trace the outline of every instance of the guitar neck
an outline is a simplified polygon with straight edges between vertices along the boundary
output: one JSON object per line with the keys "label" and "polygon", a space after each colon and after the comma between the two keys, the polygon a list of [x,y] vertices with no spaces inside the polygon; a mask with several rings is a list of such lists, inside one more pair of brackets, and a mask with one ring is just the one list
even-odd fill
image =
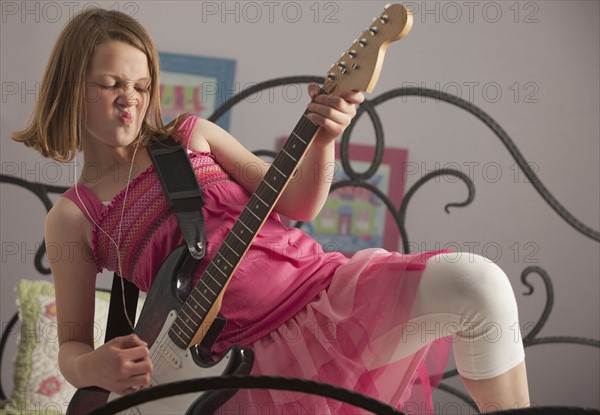
{"label": "guitar neck", "polygon": [[[177,317],[169,330],[169,336],[174,343],[183,348],[199,343],[208,329],[220,306],[220,299],[229,279],[234,272],[294,173],[320,127],[306,117],[308,111],[305,112],[278,154],[259,185],[217,252],[205,270],[200,281],[193,290],[178,313]],[[411,29],[413,20],[412,13],[399,3],[386,6],[384,10],[341,56],[339,60],[329,69],[320,93],[337,95],[342,91],[362,91],[371,92],[377,82],[386,50],[390,43],[404,37]]]}
{"label": "guitar neck", "polygon": [[193,340],[198,334],[203,323],[251,244],[274,207],[308,149],[319,128],[319,126],[307,118],[308,109],[296,125],[283,147],[276,157],[244,209],[225,238],[217,252],[205,270],[200,281],[194,288],[185,302],[169,331],[169,336],[173,342],[182,348],[187,348],[194,344]]}

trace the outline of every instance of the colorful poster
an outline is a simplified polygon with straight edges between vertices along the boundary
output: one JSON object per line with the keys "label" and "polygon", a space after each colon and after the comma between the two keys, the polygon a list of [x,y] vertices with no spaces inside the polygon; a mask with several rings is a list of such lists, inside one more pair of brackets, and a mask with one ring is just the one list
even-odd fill
{"label": "colorful poster", "polygon": [[[159,52],[161,70],[160,79],[161,106],[165,124],[179,114],[188,112],[207,119],[213,112],[234,93],[234,87],[235,60],[228,59],[176,54]],[[229,129],[230,112],[228,112],[215,122],[225,130]]]}
{"label": "colorful poster", "polygon": [[[340,160],[340,145],[336,142],[336,159],[333,177],[329,178],[332,182],[332,189],[324,206],[319,214],[313,221],[303,223],[301,228],[321,244],[326,251],[340,251],[349,256],[361,249],[378,247],[399,251],[401,242],[398,227],[392,214],[376,193],[367,187],[372,186],[388,197],[395,210],[399,210],[404,191],[408,150],[404,149],[385,147],[381,163],[373,174],[356,184],[347,183],[350,178],[349,172],[345,171]],[[374,146],[358,144],[349,144],[349,157],[351,171],[361,174],[369,170],[375,153]],[[285,139],[280,140],[281,147]]]}

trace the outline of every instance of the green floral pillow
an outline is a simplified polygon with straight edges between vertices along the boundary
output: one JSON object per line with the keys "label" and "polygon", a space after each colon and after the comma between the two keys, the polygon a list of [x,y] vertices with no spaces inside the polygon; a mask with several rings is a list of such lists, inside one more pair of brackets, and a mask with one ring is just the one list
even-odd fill
{"label": "green floral pillow", "polygon": [[[3,413],[22,413],[27,410],[45,414],[64,413],[75,390],[63,377],[58,367],[58,342],[54,286],[51,282],[36,280],[21,280],[17,287],[17,304],[19,309],[18,338],[18,348],[15,360],[14,387],[11,403],[5,407]],[[110,295],[108,292],[96,291],[94,341],[96,348],[103,343],[107,319]]]}

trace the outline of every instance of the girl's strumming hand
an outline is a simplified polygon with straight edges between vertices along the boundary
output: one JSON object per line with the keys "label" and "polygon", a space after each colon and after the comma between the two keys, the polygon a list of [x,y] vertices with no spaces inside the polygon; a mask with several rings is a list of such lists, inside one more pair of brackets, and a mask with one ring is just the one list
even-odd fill
{"label": "girl's strumming hand", "polygon": [[87,371],[87,376],[92,376],[96,378],[93,383],[107,390],[122,395],[134,392],[138,389],[150,386],[151,382],[150,375],[153,369],[152,363],[150,359],[148,345],[135,334],[122,337],[118,337],[106,343],[93,352],[85,356],[86,360],[81,369]]}

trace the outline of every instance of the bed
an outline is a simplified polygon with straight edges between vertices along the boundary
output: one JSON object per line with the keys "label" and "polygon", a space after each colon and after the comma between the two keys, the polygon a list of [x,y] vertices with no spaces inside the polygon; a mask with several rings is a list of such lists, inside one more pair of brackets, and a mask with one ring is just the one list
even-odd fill
{"label": "bed", "polygon": [[[399,206],[386,194],[368,181],[369,176],[379,168],[386,151],[377,106],[387,101],[401,97],[418,96],[444,101],[473,115],[490,129],[504,145],[533,187],[563,222],[595,244],[600,241],[599,233],[579,221],[548,191],[504,129],[480,108],[457,96],[423,88],[396,88],[367,101],[359,108],[357,117],[341,139],[341,161],[347,179],[333,184],[332,192],[347,186],[363,189],[372,194],[392,214],[394,225],[401,237],[400,251],[410,252],[411,246],[406,219],[411,200],[426,184],[442,176],[454,178],[468,188],[468,196],[463,200],[454,200],[446,204],[445,209],[466,208],[475,199],[475,185],[466,173],[452,168],[442,168],[425,174],[406,191]],[[48,280],[21,280],[16,288],[18,310],[9,322],[4,323],[0,347],[2,373],[14,372],[14,387],[12,392],[4,390],[0,383],[0,397],[3,403],[2,413],[63,413],[73,389],[62,378],[55,362],[57,352],[55,318],[53,306],[53,286]],[[148,390],[130,396],[120,404],[125,407],[152,395],[178,393],[194,390],[205,390],[230,386],[243,387],[280,387],[325,395],[352,403],[375,413],[399,413],[384,405],[357,394],[322,385],[290,379],[238,377],[230,379],[185,381],[174,385],[163,385],[152,391]],[[538,321],[523,334],[525,347],[535,353],[535,346],[565,344],[600,349],[600,340],[574,336],[544,336],[541,332],[552,313],[554,293],[550,272],[535,264],[522,269],[521,280],[526,289],[525,297],[518,297],[519,302],[527,301],[529,295],[534,292],[534,274],[542,281],[545,292],[545,304]],[[367,172],[357,172],[351,168],[348,150],[355,122],[362,116],[368,117],[372,122],[376,138],[374,158]],[[235,95],[214,112],[209,120],[216,121],[244,99],[259,91],[276,86],[313,82],[322,82],[322,78],[314,76],[297,76],[269,80],[255,85]],[[67,188],[45,183],[24,180],[17,176],[1,174],[2,186],[18,186],[35,195],[47,211],[52,205],[51,196],[61,194]],[[444,373],[439,393],[447,394],[470,411],[476,412],[474,405],[462,389],[451,384],[450,380],[457,377],[457,370],[451,369]],[[96,324],[100,333],[106,332],[106,320],[111,296],[110,291],[98,289],[97,294]],[[517,413],[572,414],[599,413],[597,409],[569,407],[536,407],[512,412]],[[45,248],[41,242],[32,260],[40,274],[47,275],[51,272],[44,262]],[[11,358],[3,355],[8,342],[18,343],[16,355]],[[268,158],[275,154],[273,150],[257,150],[256,154]],[[302,227],[308,224],[298,223],[294,226]]]}

